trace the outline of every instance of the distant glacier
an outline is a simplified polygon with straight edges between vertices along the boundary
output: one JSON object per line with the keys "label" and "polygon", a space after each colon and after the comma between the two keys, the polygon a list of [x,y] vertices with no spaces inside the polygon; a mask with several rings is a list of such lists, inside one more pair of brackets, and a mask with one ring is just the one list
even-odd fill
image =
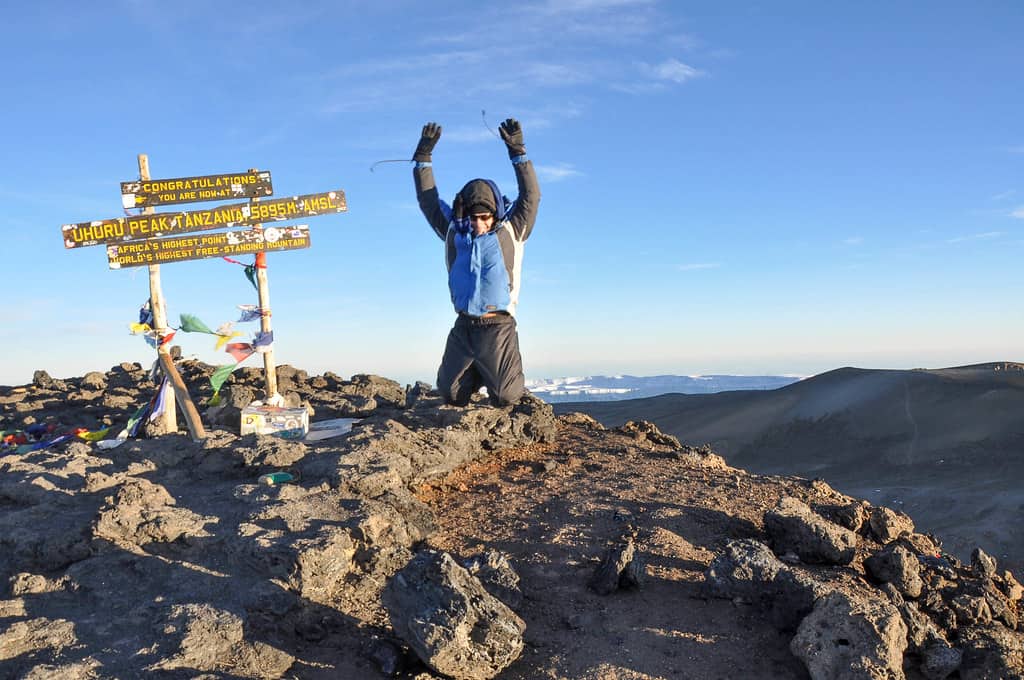
{"label": "distant glacier", "polygon": [[548,403],[608,401],[649,397],[670,393],[693,394],[704,394],[736,390],[768,390],[780,388],[803,379],[798,376],[707,375],[689,376],[666,375],[648,376],[617,375],[613,376],[596,376],[529,379],[525,383],[528,390]]}

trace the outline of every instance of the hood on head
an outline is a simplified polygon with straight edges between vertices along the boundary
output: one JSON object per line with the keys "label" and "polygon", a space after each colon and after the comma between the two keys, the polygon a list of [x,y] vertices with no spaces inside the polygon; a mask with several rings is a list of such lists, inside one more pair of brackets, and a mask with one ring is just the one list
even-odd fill
{"label": "hood on head", "polygon": [[507,210],[507,200],[502,195],[495,182],[484,179],[474,179],[467,183],[458,193],[453,204],[454,210],[453,217],[457,219],[484,212],[489,212],[495,214],[497,220],[503,219]]}

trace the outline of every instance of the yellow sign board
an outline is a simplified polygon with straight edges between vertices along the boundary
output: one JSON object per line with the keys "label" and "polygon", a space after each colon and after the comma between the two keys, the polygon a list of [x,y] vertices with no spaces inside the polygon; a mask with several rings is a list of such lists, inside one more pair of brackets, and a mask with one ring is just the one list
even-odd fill
{"label": "yellow sign board", "polygon": [[261,197],[273,194],[270,171],[252,171],[214,175],[167,179],[129,181],[121,183],[122,202],[124,208],[138,208],[152,206],[247,197]]}
{"label": "yellow sign board", "polygon": [[62,225],[62,234],[65,247],[72,248],[129,241],[218,229],[252,225],[343,212],[347,210],[346,198],[342,189],[334,191],[227,205],[195,211],[158,213]]}
{"label": "yellow sign board", "polygon": [[301,249],[310,247],[309,229],[307,225],[258,228],[244,231],[232,231],[136,241],[106,246],[110,269],[161,264],[184,260],[243,255],[249,253]]}

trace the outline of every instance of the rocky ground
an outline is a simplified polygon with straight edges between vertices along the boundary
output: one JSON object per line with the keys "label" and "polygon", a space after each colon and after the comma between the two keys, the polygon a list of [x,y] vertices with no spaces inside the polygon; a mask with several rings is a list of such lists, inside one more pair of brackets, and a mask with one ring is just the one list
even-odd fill
{"label": "rocky ground", "polygon": [[965,562],[978,545],[1014,572],[1024,573],[1024,525],[1020,522],[1024,492],[1024,363],[995,362],[953,368],[908,370],[843,368],[816,375],[779,389],[730,391],[704,395],[665,394],[651,398],[602,403],[554,404],[555,412],[585,411],[610,428],[637,419],[648,420],[688,445],[709,444],[731,465],[764,475],[793,475],[824,479],[841,492],[912,514],[919,529],[940,537],[946,550]]}
{"label": "rocky ground", "polygon": [[[202,411],[210,435],[202,443],[149,426],[143,436],[110,450],[79,439],[36,450],[8,446],[0,454],[0,678],[432,678],[1024,678],[1024,638],[1018,628],[1022,587],[989,556],[977,551],[968,565],[945,553],[931,537],[915,533],[912,518],[838,493],[819,480],[754,475],[728,467],[712,450],[686,447],[642,421],[609,431],[580,413],[555,418],[549,406],[531,397],[509,409],[445,407],[424,384],[408,387],[374,376],[315,376],[280,366],[279,389],[293,405],[307,405],[314,419],[361,417],[350,435],[313,442],[237,434],[240,408],[259,396],[260,371],[244,368],[231,376],[220,407],[205,407],[211,366],[181,361],[179,367]],[[39,371],[32,385],[0,388],[0,430],[48,430],[42,440],[77,428],[118,430],[157,387],[140,366],[126,364],[105,372],[57,381]],[[258,484],[258,476],[284,469],[296,480],[276,486]]]}

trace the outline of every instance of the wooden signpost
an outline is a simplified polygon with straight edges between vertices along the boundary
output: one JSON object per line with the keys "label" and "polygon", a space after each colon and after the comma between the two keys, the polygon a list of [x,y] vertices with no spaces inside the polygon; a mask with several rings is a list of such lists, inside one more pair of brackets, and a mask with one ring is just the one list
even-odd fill
{"label": "wooden signpost", "polygon": [[[176,402],[181,403],[188,427],[194,441],[205,439],[205,431],[198,413],[170,356],[167,344],[157,341],[157,356],[163,370],[171,382],[175,398],[166,400],[162,417],[163,431],[168,432],[177,432],[177,413]],[[157,332],[158,340],[166,335],[168,330],[165,304],[160,280],[159,265],[149,265],[150,304],[153,321],[152,328]],[[140,154],[137,159],[141,181],[148,181],[150,177],[148,155]],[[142,213],[149,215],[154,212],[153,208],[147,206]]]}
{"label": "wooden signpost", "polygon": [[[266,271],[266,252],[308,248],[311,244],[308,225],[288,225],[263,227],[263,222],[275,222],[348,211],[343,190],[265,200],[261,199],[272,194],[271,172],[252,169],[245,172],[154,180],[150,177],[148,156],[139,154],[139,181],[121,182],[122,204],[125,209],[141,208],[143,214],[62,225],[62,236],[66,249],[105,244],[110,269],[148,265],[153,329],[160,339],[168,335],[165,303],[160,284],[159,265],[178,261],[254,254],[262,333],[271,333],[269,290]],[[206,435],[198,413],[164,343],[158,342],[158,359],[174,390],[175,398],[166,404],[163,417],[164,431],[172,432],[177,430],[175,400],[180,404],[193,439],[199,441]],[[250,201],[201,210],[155,213],[152,206],[243,198]],[[278,392],[272,344],[264,353],[268,404],[284,404]],[[193,233],[243,226],[251,229],[202,234]]]}

